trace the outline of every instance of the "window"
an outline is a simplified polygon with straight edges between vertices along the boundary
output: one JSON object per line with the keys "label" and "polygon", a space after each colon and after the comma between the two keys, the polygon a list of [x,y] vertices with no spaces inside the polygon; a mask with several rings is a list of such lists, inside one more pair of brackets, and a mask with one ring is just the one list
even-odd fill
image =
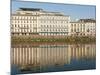
{"label": "window", "polygon": [[21,16],[19,16],[19,19],[21,19]]}
{"label": "window", "polygon": [[12,19],[15,19],[15,16],[13,16]]}
{"label": "window", "polygon": [[25,16],[25,19],[27,19],[27,16]]}
{"label": "window", "polygon": [[16,16],[16,19],[18,19],[18,16]]}
{"label": "window", "polygon": [[73,27],[73,24],[71,24],[71,27]]}
{"label": "window", "polygon": [[27,16],[27,19],[30,20],[30,16]]}
{"label": "window", "polygon": [[17,27],[17,25],[15,23],[15,27]]}

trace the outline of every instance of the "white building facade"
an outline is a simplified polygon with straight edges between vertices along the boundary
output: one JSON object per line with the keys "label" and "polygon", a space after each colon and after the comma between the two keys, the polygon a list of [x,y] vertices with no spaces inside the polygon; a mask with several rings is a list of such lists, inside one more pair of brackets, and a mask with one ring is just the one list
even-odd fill
{"label": "white building facade", "polygon": [[15,13],[11,15],[11,31],[12,35],[34,35],[49,36],[63,36],[61,35],[68,36],[76,36],[74,35],[79,36],[95,36],[96,34],[96,21],[91,19],[81,19],[78,21],[74,22],[70,22],[70,16],[66,15],[62,14],[64,13],[56,12],[52,12],[44,11],[43,9],[35,8],[20,8],[20,9],[15,12]]}
{"label": "white building facade", "polygon": [[31,8],[33,9],[29,8],[20,8],[20,10],[18,10],[13,14],[11,16],[11,29],[12,35],[49,35],[47,36],[52,35],[67,35],[69,34],[68,27],[70,26],[68,26],[70,22],[70,17],[59,12],[48,12],[41,9],[37,9]]}
{"label": "white building facade", "polygon": [[71,37],[72,36],[76,36],[74,35],[79,36],[96,36],[96,22],[91,22],[93,21],[89,22],[71,22],[70,24],[70,28],[69,26],[70,30],[69,29],[70,32]]}

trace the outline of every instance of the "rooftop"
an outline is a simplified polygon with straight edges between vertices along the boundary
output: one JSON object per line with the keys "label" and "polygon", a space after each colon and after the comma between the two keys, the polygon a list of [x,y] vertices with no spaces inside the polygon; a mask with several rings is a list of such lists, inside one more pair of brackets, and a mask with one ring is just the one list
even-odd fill
{"label": "rooftop", "polygon": [[[46,14],[39,14],[42,15],[49,15],[62,16],[70,16],[68,15],[64,15],[64,13],[58,12],[45,11],[41,8],[26,8],[23,7],[19,8],[19,11],[21,10],[22,11],[27,11],[25,12],[30,11],[36,12],[34,11],[40,11],[44,13]],[[28,15],[32,14],[31,15],[33,14],[31,13],[27,12],[29,13],[28,14],[26,13]],[[18,13],[13,13],[17,15],[19,12],[17,12]],[[22,14],[21,13],[21,15],[22,15]]]}
{"label": "rooftop", "polygon": [[96,20],[92,19],[82,19],[78,20],[78,22],[96,22]]}
{"label": "rooftop", "polygon": [[80,19],[77,21],[73,21],[70,23],[89,23],[87,22],[91,23],[89,22],[95,23],[97,21],[94,19]]}
{"label": "rooftop", "polygon": [[20,10],[27,11],[40,11],[44,9],[36,8],[20,8]]}

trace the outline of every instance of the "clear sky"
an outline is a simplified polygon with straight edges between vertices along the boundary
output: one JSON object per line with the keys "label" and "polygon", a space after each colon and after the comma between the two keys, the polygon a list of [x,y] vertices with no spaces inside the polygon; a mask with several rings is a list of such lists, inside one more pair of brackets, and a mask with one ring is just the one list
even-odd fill
{"label": "clear sky", "polygon": [[49,3],[42,3],[44,2],[40,3],[42,2],[27,1],[16,1],[12,0],[12,4],[11,9],[12,7],[12,12],[14,12],[20,8],[20,7],[29,8],[42,8],[44,10],[54,12],[62,12],[66,15],[70,15],[72,20],[83,18],[91,18],[95,19],[96,17],[95,13],[96,15],[96,11],[94,10],[96,10],[96,6],[88,5],[79,5],[67,4],[63,4]]}

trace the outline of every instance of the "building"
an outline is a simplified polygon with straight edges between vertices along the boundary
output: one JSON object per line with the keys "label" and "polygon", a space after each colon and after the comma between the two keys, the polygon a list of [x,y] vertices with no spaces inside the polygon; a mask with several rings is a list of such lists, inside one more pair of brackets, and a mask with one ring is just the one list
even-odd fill
{"label": "building", "polygon": [[69,29],[70,27],[69,31],[71,36],[76,36],[74,35],[79,36],[95,36],[96,34],[96,21],[91,19],[81,19],[76,22],[70,22],[70,26]]}
{"label": "building", "polygon": [[70,25],[70,34],[71,36],[75,36],[76,34],[76,36],[85,35],[85,30],[86,32],[85,27],[85,23],[77,22],[71,22]]}
{"label": "building", "polygon": [[11,31],[12,35],[44,35],[42,36],[47,35],[47,36],[51,35],[49,36],[53,35],[51,36],[58,35],[69,35],[68,27],[69,27],[70,20],[70,16],[64,15],[63,13],[57,12],[52,12],[44,11],[43,9],[37,8],[20,8],[20,9],[16,11],[16,12],[11,15]]}
{"label": "building", "polygon": [[79,19],[79,20],[74,22],[70,22],[70,16],[66,15],[62,14],[64,13],[58,12],[54,12],[44,11],[43,9],[37,8],[20,8],[20,9],[16,11],[16,12],[11,15],[11,31],[12,35],[38,35],[45,36],[43,35],[48,36],[63,36],[61,35],[66,36],[95,36],[96,34],[96,21],[92,19]]}

